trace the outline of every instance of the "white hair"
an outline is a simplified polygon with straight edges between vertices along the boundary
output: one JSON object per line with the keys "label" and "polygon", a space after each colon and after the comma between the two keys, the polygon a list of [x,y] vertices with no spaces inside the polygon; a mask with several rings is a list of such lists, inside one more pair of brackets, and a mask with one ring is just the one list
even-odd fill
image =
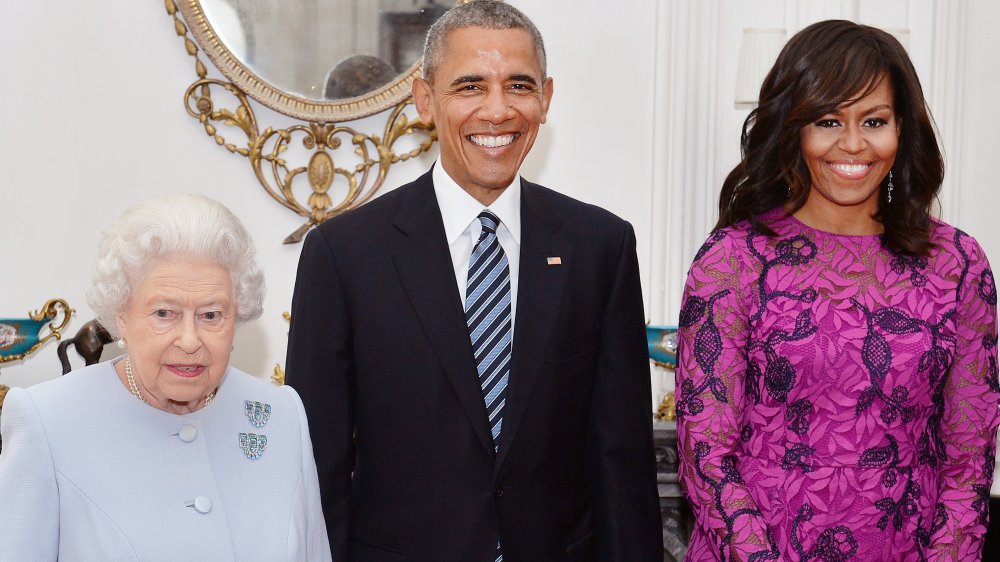
{"label": "white hair", "polygon": [[150,265],[159,258],[172,254],[184,254],[218,264],[227,270],[233,283],[237,324],[257,318],[262,314],[262,304],[266,290],[263,273],[255,261],[255,249],[250,235],[236,216],[222,204],[206,196],[195,194],[177,194],[151,200],[132,206],[113,224],[102,233],[92,285],[87,292],[87,301],[105,328],[117,336],[117,317],[123,313],[135,289],[141,282]]}

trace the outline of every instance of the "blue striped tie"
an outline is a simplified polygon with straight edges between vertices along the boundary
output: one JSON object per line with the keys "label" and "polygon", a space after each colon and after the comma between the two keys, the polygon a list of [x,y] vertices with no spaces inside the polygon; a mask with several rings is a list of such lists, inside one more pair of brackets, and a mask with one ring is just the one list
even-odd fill
{"label": "blue striped tie", "polygon": [[[479,378],[490,423],[495,452],[498,451],[499,436],[502,426],[502,417],[509,374],[512,345],[512,328],[510,276],[507,257],[499,243],[496,232],[500,220],[487,209],[478,215],[483,230],[471,256],[466,295],[466,315]],[[503,556],[498,541],[495,562],[502,562]]]}
{"label": "blue striped tie", "polygon": [[508,260],[497,238],[496,231],[500,220],[488,210],[482,212],[478,217],[482,224],[482,232],[471,256],[466,295],[466,315],[480,382],[490,422],[494,446],[497,451],[502,422],[502,417],[509,374],[512,344],[511,293]]}

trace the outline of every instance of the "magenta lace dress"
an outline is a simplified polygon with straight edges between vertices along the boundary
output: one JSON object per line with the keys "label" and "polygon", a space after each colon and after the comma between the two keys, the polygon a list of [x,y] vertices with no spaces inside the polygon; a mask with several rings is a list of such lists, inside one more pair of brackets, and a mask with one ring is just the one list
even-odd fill
{"label": "magenta lace dress", "polygon": [[714,233],[698,252],[688,277],[680,320],[677,411],[682,483],[694,507],[696,523],[687,560],[877,561],[978,560],[987,523],[998,413],[996,286],[985,256],[973,237],[939,222],[931,236],[936,248],[926,257],[913,258],[888,252],[877,236],[841,236],[814,230],[777,209],[765,217],[778,236],[764,237],[744,223]]}

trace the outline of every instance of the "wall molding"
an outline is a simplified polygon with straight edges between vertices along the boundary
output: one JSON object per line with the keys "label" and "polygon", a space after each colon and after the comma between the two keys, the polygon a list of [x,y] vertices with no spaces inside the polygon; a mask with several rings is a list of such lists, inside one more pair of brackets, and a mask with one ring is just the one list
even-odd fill
{"label": "wall molding", "polygon": [[656,63],[653,142],[651,221],[652,229],[649,321],[658,324],[675,324],[679,313],[683,287],[690,262],[715,220],[716,190],[710,188],[714,183],[716,160],[716,102],[718,98],[718,57],[720,0],[692,2],[688,0],[666,0],[657,6]]}
{"label": "wall molding", "polygon": [[961,196],[963,189],[961,166],[962,140],[962,126],[964,122],[964,98],[962,90],[965,83],[964,61],[967,48],[968,6],[966,2],[935,0],[934,5],[933,49],[929,101],[938,129],[945,160],[945,177],[939,197],[941,218],[950,224],[961,225]]}

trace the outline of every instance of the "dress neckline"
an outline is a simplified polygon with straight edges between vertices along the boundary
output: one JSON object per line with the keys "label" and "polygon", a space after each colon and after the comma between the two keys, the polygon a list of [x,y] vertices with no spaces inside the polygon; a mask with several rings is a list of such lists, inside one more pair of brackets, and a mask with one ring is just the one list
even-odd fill
{"label": "dress neckline", "polygon": [[882,234],[844,234],[831,232],[810,226],[782,208],[778,207],[763,214],[761,218],[766,222],[775,226],[785,221],[801,230],[805,230],[826,237],[836,238],[859,241],[877,241],[881,244]]}

